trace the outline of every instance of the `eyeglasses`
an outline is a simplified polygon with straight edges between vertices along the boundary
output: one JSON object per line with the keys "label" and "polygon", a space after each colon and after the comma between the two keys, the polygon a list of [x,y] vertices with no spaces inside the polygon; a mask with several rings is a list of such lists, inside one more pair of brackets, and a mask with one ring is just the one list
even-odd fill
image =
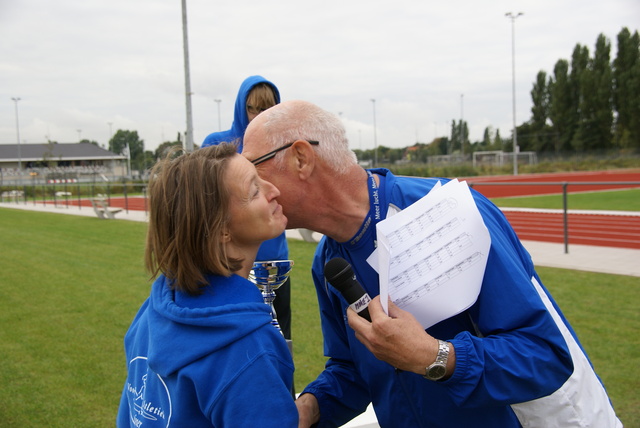
{"label": "eyeglasses", "polygon": [[[285,150],[290,147],[295,143],[293,142],[287,144],[270,152],[251,161],[255,166],[256,166],[270,159],[274,158],[276,154],[280,151]],[[312,145],[318,145],[319,141],[307,140],[308,143]]]}

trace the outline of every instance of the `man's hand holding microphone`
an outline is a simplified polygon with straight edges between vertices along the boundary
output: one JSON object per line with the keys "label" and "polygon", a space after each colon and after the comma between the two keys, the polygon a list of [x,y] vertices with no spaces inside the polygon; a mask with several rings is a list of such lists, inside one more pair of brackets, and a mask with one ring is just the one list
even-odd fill
{"label": "man's hand holding microphone", "polygon": [[[348,321],[356,336],[377,358],[388,363],[398,369],[424,375],[426,369],[435,361],[439,351],[439,341],[427,333],[412,314],[399,308],[392,301],[388,302],[389,315],[384,312],[378,295],[372,299],[358,282],[350,264],[342,258],[333,258],[325,266],[324,273],[328,282],[341,293],[350,305],[347,311]],[[453,347],[449,344],[449,353],[447,362],[445,379],[453,373],[455,366],[455,353]]]}

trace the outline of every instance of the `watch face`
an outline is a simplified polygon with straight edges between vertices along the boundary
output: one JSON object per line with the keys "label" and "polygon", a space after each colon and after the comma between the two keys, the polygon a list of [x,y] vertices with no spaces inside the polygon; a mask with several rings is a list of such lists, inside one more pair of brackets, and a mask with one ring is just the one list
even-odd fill
{"label": "watch face", "polygon": [[428,375],[430,379],[436,380],[440,379],[445,376],[446,371],[446,367],[442,365],[434,365],[429,368]]}

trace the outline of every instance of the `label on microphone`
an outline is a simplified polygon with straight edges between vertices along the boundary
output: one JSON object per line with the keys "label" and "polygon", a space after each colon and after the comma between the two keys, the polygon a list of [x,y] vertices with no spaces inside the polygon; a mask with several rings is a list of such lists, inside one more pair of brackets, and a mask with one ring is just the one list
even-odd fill
{"label": "label on microphone", "polygon": [[369,304],[371,300],[370,296],[366,293],[363,296],[349,306],[357,313],[359,313],[368,307],[368,303]]}

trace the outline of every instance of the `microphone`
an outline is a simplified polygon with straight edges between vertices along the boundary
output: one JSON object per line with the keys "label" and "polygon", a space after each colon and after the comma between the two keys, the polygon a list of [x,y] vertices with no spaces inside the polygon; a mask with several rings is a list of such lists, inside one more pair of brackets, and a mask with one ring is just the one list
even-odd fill
{"label": "microphone", "polygon": [[349,304],[351,308],[355,310],[361,317],[371,321],[370,315],[368,309],[368,305],[371,300],[370,297],[357,280],[350,264],[343,258],[337,257],[330,260],[325,264],[324,271],[325,278],[333,287],[339,291]]}

